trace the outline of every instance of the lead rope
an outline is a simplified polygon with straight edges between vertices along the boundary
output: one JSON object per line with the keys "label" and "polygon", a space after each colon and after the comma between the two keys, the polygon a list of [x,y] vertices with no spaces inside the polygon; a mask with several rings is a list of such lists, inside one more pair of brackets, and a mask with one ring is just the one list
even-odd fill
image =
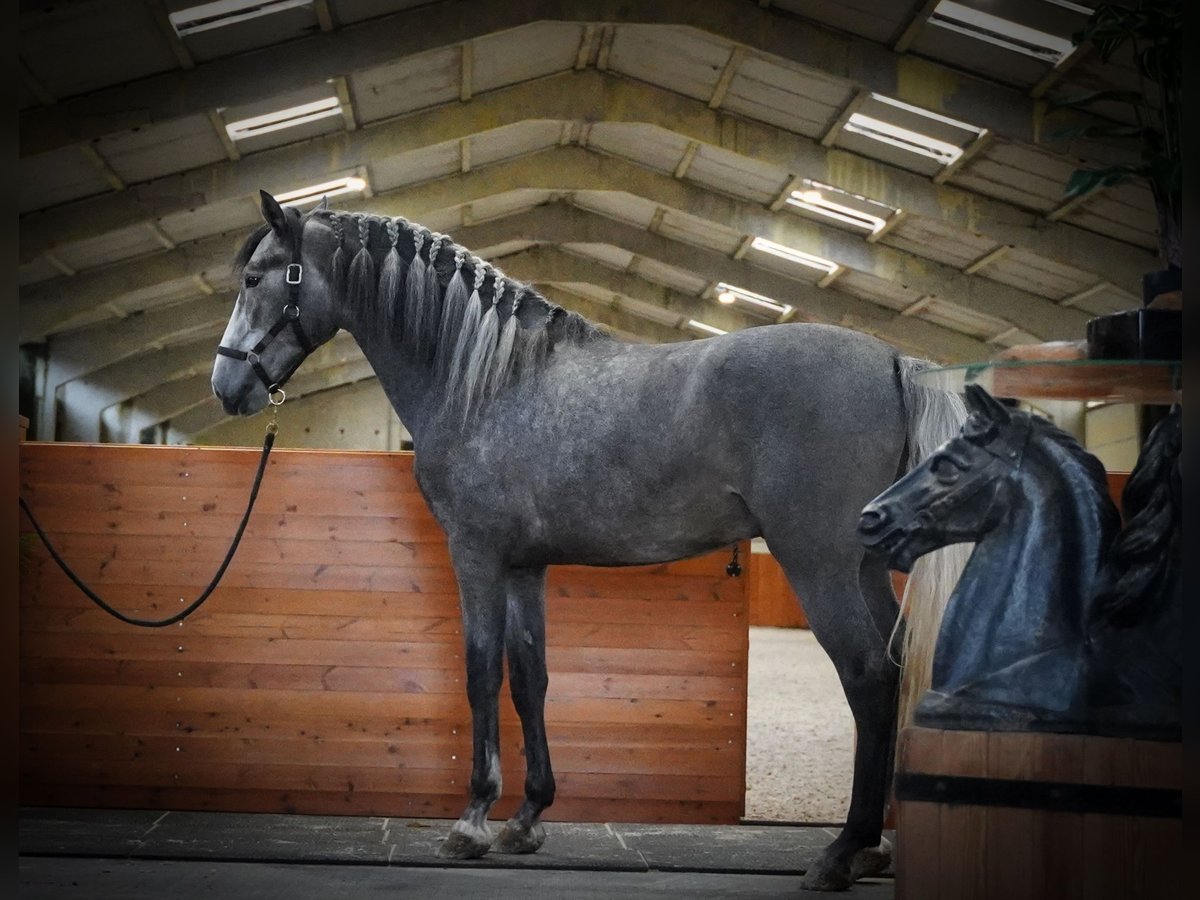
{"label": "lead rope", "polygon": [[278,430],[277,411],[285,398],[282,389],[277,389],[268,396],[271,407],[271,420],[267,426],[260,458],[246,508],[231,544],[220,566],[206,588],[195,600],[182,611],[163,620],[154,620],[133,618],[115,609],[83,582],[62,557],[53,545],[24,498],[19,496],[19,502],[51,556],[72,582],[90,599],[103,610],[120,621],[137,626],[151,628],[168,626],[179,622],[197,610],[208,598],[218,585],[235,554],[245,531],[259,491],[269,456]]}
{"label": "lead rope", "polygon": [[735,577],[741,576],[742,568],[739,559],[739,546],[735,544],[732,549],[732,554],[730,563],[726,567],[727,576]]}

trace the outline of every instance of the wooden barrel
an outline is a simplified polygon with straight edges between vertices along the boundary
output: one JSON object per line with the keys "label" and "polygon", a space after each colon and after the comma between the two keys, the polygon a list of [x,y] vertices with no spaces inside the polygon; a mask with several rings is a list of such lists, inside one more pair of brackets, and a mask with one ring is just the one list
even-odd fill
{"label": "wooden barrel", "polygon": [[1080,735],[949,731],[911,727],[900,735],[895,790],[897,800],[896,897],[900,900],[969,900],[980,898],[1044,900],[1090,900],[1172,898],[1183,896],[1182,744]]}

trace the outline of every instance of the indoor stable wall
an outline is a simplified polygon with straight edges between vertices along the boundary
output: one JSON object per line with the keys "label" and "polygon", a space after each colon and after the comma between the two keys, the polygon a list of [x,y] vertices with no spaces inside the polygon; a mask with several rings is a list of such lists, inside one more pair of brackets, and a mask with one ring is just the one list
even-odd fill
{"label": "indoor stable wall", "polygon": [[[222,584],[203,608],[180,625],[151,630],[124,625],[98,610],[59,572],[23,519],[21,545],[21,800],[22,804],[456,817],[464,805],[470,772],[471,740],[455,582],[444,539],[415,486],[411,454],[275,450],[247,534]],[[553,568],[547,592],[550,683],[546,717],[559,792],[547,818],[581,821],[736,822],[744,809],[747,649],[746,578],[728,577],[726,552],[670,565],[625,569]],[[195,596],[221,560],[246,501],[259,453],[252,449],[30,443],[21,444],[21,490],[68,561],[113,604],[133,616],[165,618]],[[503,819],[515,810],[524,780],[520,729],[506,689],[501,699],[504,794],[494,814]]]}

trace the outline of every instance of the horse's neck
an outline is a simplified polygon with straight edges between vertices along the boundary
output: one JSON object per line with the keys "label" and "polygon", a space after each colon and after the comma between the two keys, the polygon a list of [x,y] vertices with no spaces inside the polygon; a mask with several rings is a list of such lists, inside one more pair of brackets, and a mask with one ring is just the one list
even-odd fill
{"label": "horse's neck", "polygon": [[[382,330],[377,310],[353,311],[343,303],[344,327],[354,337],[374,370],[387,397],[418,448],[426,441],[444,431],[446,403],[443,380],[436,376],[432,364],[426,361],[414,359],[394,333]],[[525,325],[543,326],[553,306],[538,294],[528,291],[521,298],[519,320]],[[436,266],[440,288],[436,311],[440,315],[441,301],[455,270],[448,243],[443,242],[437,256],[441,263]],[[400,227],[396,247],[407,266],[412,264],[415,245],[414,236],[420,227],[398,221]],[[391,246],[369,248],[378,270]],[[488,299],[496,284],[490,272],[480,292]],[[484,262],[467,252],[466,269]],[[429,231],[425,231],[425,245],[427,254]],[[514,282],[508,281],[509,297]],[[409,302],[408,298],[401,298],[400,305]],[[396,310],[396,318],[402,318],[401,310]]]}
{"label": "horse's neck", "polygon": [[414,447],[419,447],[432,426],[436,423],[443,398],[441,390],[437,389],[432,365],[412,358],[392,335],[382,333],[379,328],[368,324],[350,323],[347,329],[356,340],[377,376],[381,387],[405,428],[413,438]]}

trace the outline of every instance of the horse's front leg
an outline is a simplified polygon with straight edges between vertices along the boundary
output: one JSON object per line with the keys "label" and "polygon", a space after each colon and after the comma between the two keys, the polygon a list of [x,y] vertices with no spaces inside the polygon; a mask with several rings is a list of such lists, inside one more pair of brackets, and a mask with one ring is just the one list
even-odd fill
{"label": "horse's front leg", "polygon": [[510,853],[533,853],[545,842],[545,830],[540,821],[541,813],[552,804],[555,792],[555,782],[551,766],[545,726],[544,709],[548,682],[545,653],[545,568],[515,570],[508,574],[506,640],[511,694],[522,725],[526,759],[525,798],[517,813],[507,822],[494,844],[495,851]]}
{"label": "horse's front leg", "polygon": [[452,555],[459,586],[467,681],[467,692],[472,714],[473,756],[469,803],[437,853],[442,858],[464,859],[482,856],[491,846],[492,836],[487,820],[489,810],[500,795],[502,786],[499,745],[498,694],[502,682],[506,605],[502,566],[486,553],[452,546]]}

